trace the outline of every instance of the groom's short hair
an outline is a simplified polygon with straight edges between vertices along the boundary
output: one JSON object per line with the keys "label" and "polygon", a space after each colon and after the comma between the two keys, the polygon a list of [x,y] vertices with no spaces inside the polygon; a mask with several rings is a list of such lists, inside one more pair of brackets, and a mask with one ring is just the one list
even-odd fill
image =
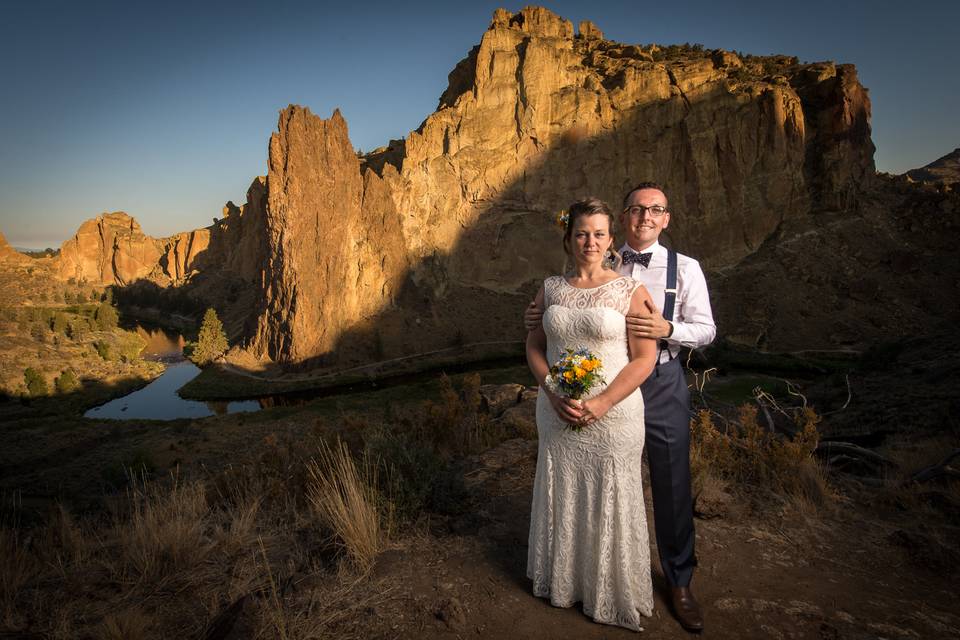
{"label": "groom's short hair", "polygon": [[646,182],[641,182],[628,191],[623,198],[623,207],[626,208],[630,197],[634,192],[645,189],[655,189],[663,193],[668,204],[669,202],[664,187],[659,183],[651,181],[644,181]]}

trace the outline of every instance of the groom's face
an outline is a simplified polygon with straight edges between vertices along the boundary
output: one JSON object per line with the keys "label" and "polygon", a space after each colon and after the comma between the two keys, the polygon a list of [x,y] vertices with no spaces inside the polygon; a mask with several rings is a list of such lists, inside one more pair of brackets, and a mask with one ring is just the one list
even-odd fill
{"label": "groom's face", "polygon": [[[670,214],[666,209],[668,205],[666,196],[661,190],[648,188],[637,190],[631,193],[626,202],[625,209],[621,216],[620,222],[629,245],[636,250],[643,250],[653,244],[658,238],[661,232],[669,226]],[[657,207],[662,207],[663,211],[662,215],[656,215]]]}

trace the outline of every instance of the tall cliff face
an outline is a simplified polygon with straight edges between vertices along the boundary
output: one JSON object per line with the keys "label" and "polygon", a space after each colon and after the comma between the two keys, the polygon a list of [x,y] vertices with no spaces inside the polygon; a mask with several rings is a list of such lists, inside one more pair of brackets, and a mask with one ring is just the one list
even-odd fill
{"label": "tall cliff face", "polygon": [[[270,256],[262,298],[267,303],[250,346],[257,356],[284,362],[342,363],[358,354],[356,337],[375,335],[380,358],[469,343],[520,338],[518,310],[544,276],[562,269],[564,258],[557,233],[549,226],[553,213],[580,197],[594,194],[616,205],[633,183],[650,179],[665,183],[673,212],[669,240],[711,268],[724,269],[755,253],[785,222],[852,206],[873,174],[868,98],[851,66],[798,65],[794,59],[741,59],[732,53],[680,48],[674,51],[608,42],[594,25],[584,22],[576,36],[571,23],[542,8],[530,7],[515,15],[499,9],[481,41],[453,71],[437,111],[404,140],[369,155],[358,165],[339,112],[326,122],[295,106],[285,111],[270,146],[268,221]],[[379,235],[368,243],[357,240],[365,230]]]}
{"label": "tall cliff face", "polygon": [[[337,111],[329,120],[322,120],[304,109],[291,106],[280,114],[278,130],[270,140],[266,227],[269,250],[266,267],[270,278],[263,283],[261,300],[265,303],[251,346],[258,356],[286,362],[326,363],[341,337],[393,302],[399,280],[406,267],[406,249],[399,231],[400,220],[378,176],[370,172],[361,177],[359,161],[349,141],[346,122]],[[340,345],[343,349],[360,348],[362,344]]]}

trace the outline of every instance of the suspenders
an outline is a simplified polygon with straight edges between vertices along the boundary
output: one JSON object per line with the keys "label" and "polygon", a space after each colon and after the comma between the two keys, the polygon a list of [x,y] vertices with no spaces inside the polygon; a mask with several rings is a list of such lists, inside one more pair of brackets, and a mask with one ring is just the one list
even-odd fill
{"label": "suspenders", "polygon": [[[664,302],[664,306],[662,314],[666,320],[672,321],[677,293],[677,265],[678,263],[677,252],[672,249],[668,249],[667,263],[666,284]],[[659,366],[661,353],[665,350],[670,354],[670,361],[674,357],[669,350],[667,340],[660,340],[657,359],[657,367]]]}

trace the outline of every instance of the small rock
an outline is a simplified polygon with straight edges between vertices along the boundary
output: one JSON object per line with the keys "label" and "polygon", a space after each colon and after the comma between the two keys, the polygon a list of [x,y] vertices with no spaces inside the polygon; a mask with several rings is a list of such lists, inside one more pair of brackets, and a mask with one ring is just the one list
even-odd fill
{"label": "small rock", "polygon": [[481,408],[493,417],[499,417],[505,410],[518,404],[522,393],[525,387],[519,384],[512,384],[494,385],[484,385],[480,386]]}
{"label": "small rock", "polygon": [[743,599],[735,598],[720,598],[713,603],[713,608],[720,611],[735,611],[741,609],[745,604]]}
{"label": "small rock", "polygon": [[836,611],[833,615],[834,618],[838,620],[851,625],[856,623],[856,619],[851,615],[843,611]]}
{"label": "small rock", "polygon": [[466,624],[466,615],[462,604],[456,596],[439,601],[435,611],[436,618],[444,622],[449,629],[456,630],[463,629]]}

